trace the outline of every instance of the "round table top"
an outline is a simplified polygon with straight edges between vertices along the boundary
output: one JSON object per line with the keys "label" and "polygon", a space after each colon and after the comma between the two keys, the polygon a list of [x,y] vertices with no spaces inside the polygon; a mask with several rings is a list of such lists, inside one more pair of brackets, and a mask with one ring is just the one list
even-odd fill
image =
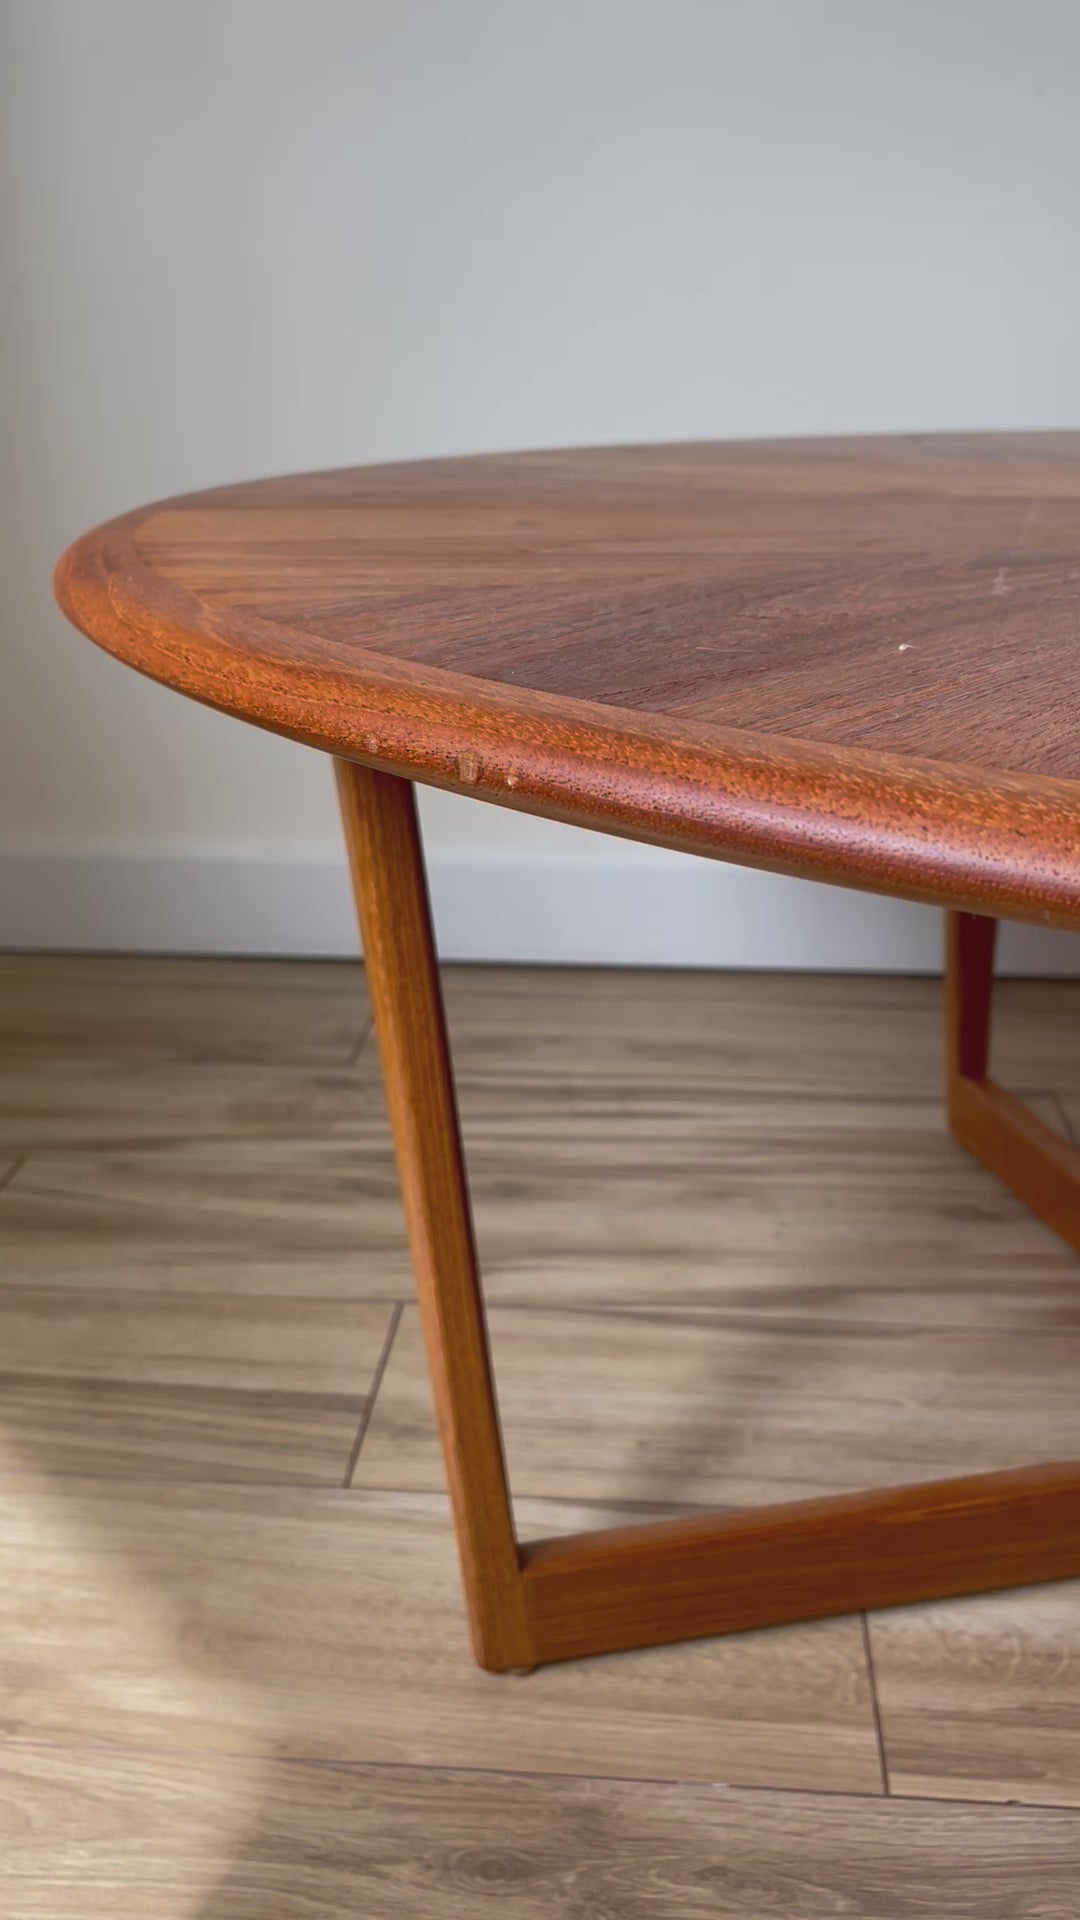
{"label": "round table top", "polygon": [[1080,432],[689,444],[531,452],[361,468],[229,486],[141,509],[85,536],[60,561],[56,588],[63,608],[94,640],[139,669],[211,705],[335,753],[512,806],[693,851],[983,911],[1080,925]]}

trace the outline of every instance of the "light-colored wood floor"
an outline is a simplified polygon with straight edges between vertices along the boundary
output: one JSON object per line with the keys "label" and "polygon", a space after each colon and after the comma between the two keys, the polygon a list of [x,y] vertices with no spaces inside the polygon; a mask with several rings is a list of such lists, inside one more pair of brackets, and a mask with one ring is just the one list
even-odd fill
{"label": "light-colored wood floor", "polygon": [[[340,964],[6,958],[0,967],[0,1912],[14,1920],[308,1920],[327,1914],[378,1920],[645,1920],[645,1915],[1073,1920],[1080,1911],[1080,1587],[1067,1586],[777,1630],[492,1679],[470,1665],[360,969]],[[947,1138],[941,1121],[939,986],[931,981],[452,969],[446,981],[518,1516],[523,1533],[1077,1454],[1080,1278],[1076,1260]],[[1080,986],[1047,982],[1002,988],[996,1070],[1062,1128],[1080,1123]]]}

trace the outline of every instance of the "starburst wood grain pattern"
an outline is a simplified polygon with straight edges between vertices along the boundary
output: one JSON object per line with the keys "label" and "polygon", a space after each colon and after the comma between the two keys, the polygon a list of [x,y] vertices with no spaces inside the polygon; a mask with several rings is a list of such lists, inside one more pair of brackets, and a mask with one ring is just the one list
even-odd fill
{"label": "starburst wood grain pattern", "polygon": [[230,487],[143,509],[86,536],[61,560],[56,583],[63,608],[95,640],[142,671],[212,705],[348,758],[519,808],[691,851],[974,910],[1080,925],[1080,705],[1076,645],[1080,589],[1080,433],[701,444],[529,453],[356,469]]}

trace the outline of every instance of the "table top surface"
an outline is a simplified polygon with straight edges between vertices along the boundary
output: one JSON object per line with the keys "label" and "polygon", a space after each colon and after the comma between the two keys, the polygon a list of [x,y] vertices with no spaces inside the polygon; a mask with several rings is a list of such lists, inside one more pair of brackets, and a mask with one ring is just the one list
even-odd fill
{"label": "table top surface", "polygon": [[361,468],[226,487],[145,508],[84,536],[58,566],[60,604],[91,637],[131,664],[194,697],[327,750],[492,800],[665,844],[879,890],[1065,924],[1080,925],[1080,433],[710,443],[532,452]]}

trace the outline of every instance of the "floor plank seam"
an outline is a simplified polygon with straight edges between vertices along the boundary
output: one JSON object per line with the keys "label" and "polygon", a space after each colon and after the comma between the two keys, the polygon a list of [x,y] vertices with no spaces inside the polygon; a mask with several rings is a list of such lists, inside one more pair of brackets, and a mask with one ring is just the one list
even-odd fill
{"label": "floor plank seam", "polygon": [[[522,1501],[578,1511],[583,1507],[594,1507],[606,1513],[633,1514],[668,1519],[750,1511],[754,1511],[754,1503],[695,1503],[643,1498],[606,1498],[587,1500],[580,1495],[532,1492],[518,1496]],[[350,1485],[347,1490],[356,1493],[384,1495],[409,1499],[429,1499],[434,1496],[444,1497],[446,1489],[440,1484],[408,1485],[386,1481],[365,1481],[357,1485]]]}
{"label": "floor plank seam", "polygon": [[[590,1784],[687,1790],[711,1789],[738,1795],[880,1804],[886,1795],[847,1787],[795,1786],[699,1775],[649,1775],[460,1764],[440,1764],[371,1758],[347,1759],[335,1756],[216,1746],[169,1746],[150,1743],[72,1741],[0,1734],[0,1755],[22,1751],[94,1756],[143,1756],[183,1762],[189,1760],[257,1761],[267,1764],[348,1773],[372,1772],[407,1775],[520,1779],[532,1782],[582,1782]],[[1080,1825],[1080,1808],[1071,1802],[988,1799],[897,1793],[887,1796],[890,1807],[940,1809],[1053,1813],[1070,1816]]]}
{"label": "floor plank seam", "polygon": [[[154,1294],[155,1280],[153,1270],[149,1270],[147,1281],[136,1284],[110,1286],[76,1281],[65,1275],[56,1281],[43,1277],[10,1281],[0,1274],[0,1300],[9,1300],[18,1294],[37,1299],[44,1293],[54,1293],[115,1303],[140,1301],[151,1295],[173,1302],[207,1303],[211,1308],[223,1303],[244,1306],[251,1304],[303,1302],[305,1308],[340,1308],[347,1305],[393,1308],[403,1304],[399,1293],[369,1294],[276,1292],[215,1289],[211,1287],[179,1287],[171,1285]],[[229,1391],[247,1392],[246,1387]]]}
{"label": "floor plank seam", "polygon": [[1060,1128],[1064,1138],[1074,1146],[1080,1146],[1080,1140],[1070,1119],[1067,1105],[1064,1097],[1055,1091],[1051,1091],[1046,1097],[1052,1105],[1058,1117]]}
{"label": "floor plank seam", "polygon": [[373,1031],[373,1017],[369,1016],[361,1032],[360,1036],[351,1049],[345,1064],[349,1067],[355,1066],[359,1061],[367,1046]]}
{"label": "floor plank seam", "polygon": [[[233,1491],[272,1489],[276,1491],[331,1494],[347,1491],[366,1491],[370,1489],[345,1489],[338,1478],[300,1477],[281,1477],[271,1474],[229,1474],[222,1472],[200,1476],[163,1474],[158,1471],[90,1470],[64,1467],[49,1473],[50,1481],[56,1485],[72,1484],[79,1487],[102,1485],[136,1488],[156,1487],[159,1491],[221,1489]],[[8,1491],[40,1487],[41,1474],[31,1466],[16,1469],[6,1468],[0,1480],[0,1489]]]}
{"label": "floor plank seam", "polygon": [[373,1413],[376,1400],[404,1311],[404,1302],[399,1300],[393,1307],[387,1332],[373,1374],[363,1410],[359,1421],[342,1483],[342,1490],[351,1489],[353,1477],[367,1430]]}
{"label": "floor plank seam", "polygon": [[891,1797],[891,1788],[881,1708],[872,1648],[868,1615],[864,1611],[860,1616],[862,1639],[866,1661],[873,1721],[882,1781],[882,1793],[884,1797]]}
{"label": "floor plank seam", "polygon": [[[489,1277],[487,1299],[489,1314],[528,1313],[641,1322],[711,1332],[760,1334],[767,1337],[779,1331],[797,1338],[812,1337],[821,1343],[834,1342],[840,1337],[856,1340],[915,1338],[922,1330],[901,1317],[870,1319],[853,1327],[851,1319],[814,1317],[800,1320],[776,1310],[765,1313],[721,1303],[687,1303],[685,1312],[655,1309],[647,1303],[627,1305],[609,1300],[583,1301],[560,1300],[557,1306],[539,1297],[492,1297]],[[1029,1324],[1018,1317],[1016,1322],[989,1323],[989,1330],[997,1334],[1022,1324],[1025,1335],[1047,1333],[1060,1341],[1060,1330]],[[959,1319],[934,1320],[934,1334],[971,1335],[971,1321]],[[385,1304],[383,1297],[364,1295],[366,1304]],[[860,1291],[853,1282],[851,1292]]]}
{"label": "floor plank seam", "polygon": [[[271,1385],[210,1385],[196,1382],[142,1381],[120,1375],[80,1374],[73,1371],[47,1372],[30,1367],[7,1369],[0,1366],[0,1397],[5,1390],[21,1388],[44,1393],[66,1392],[70,1397],[140,1395],[156,1399],[162,1405],[179,1402],[189,1408],[271,1408],[278,1413],[344,1415],[354,1410],[360,1394],[336,1394]],[[0,1304],[7,1295],[7,1290],[0,1287]]]}
{"label": "floor plank seam", "polygon": [[[895,1336],[913,1339],[922,1331],[917,1324],[899,1317],[854,1323],[840,1315],[830,1319],[819,1315],[800,1319],[777,1308],[767,1312],[737,1305],[688,1303],[682,1310],[641,1300],[626,1303],[609,1300],[589,1302],[491,1297],[491,1277],[487,1280],[487,1310],[492,1315],[523,1313],[557,1320],[566,1316],[591,1317],[693,1329],[705,1335],[710,1331],[761,1333],[768,1336],[779,1330],[801,1337],[815,1338],[823,1346],[844,1337],[854,1342]],[[937,1320],[933,1324],[934,1334],[971,1334],[970,1321]],[[1024,1327],[1025,1335],[1061,1340],[1060,1328],[1034,1325]],[[854,1294],[866,1291],[853,1281],[848,1290]]]}
{"label": "floor plank seam", "polygon": [[28,1156],[24,1153],[18,1155],[4,1168],[0,1172],[0,1193],[4,1192],[12,1183],[18,1174],[26,1164]]}

